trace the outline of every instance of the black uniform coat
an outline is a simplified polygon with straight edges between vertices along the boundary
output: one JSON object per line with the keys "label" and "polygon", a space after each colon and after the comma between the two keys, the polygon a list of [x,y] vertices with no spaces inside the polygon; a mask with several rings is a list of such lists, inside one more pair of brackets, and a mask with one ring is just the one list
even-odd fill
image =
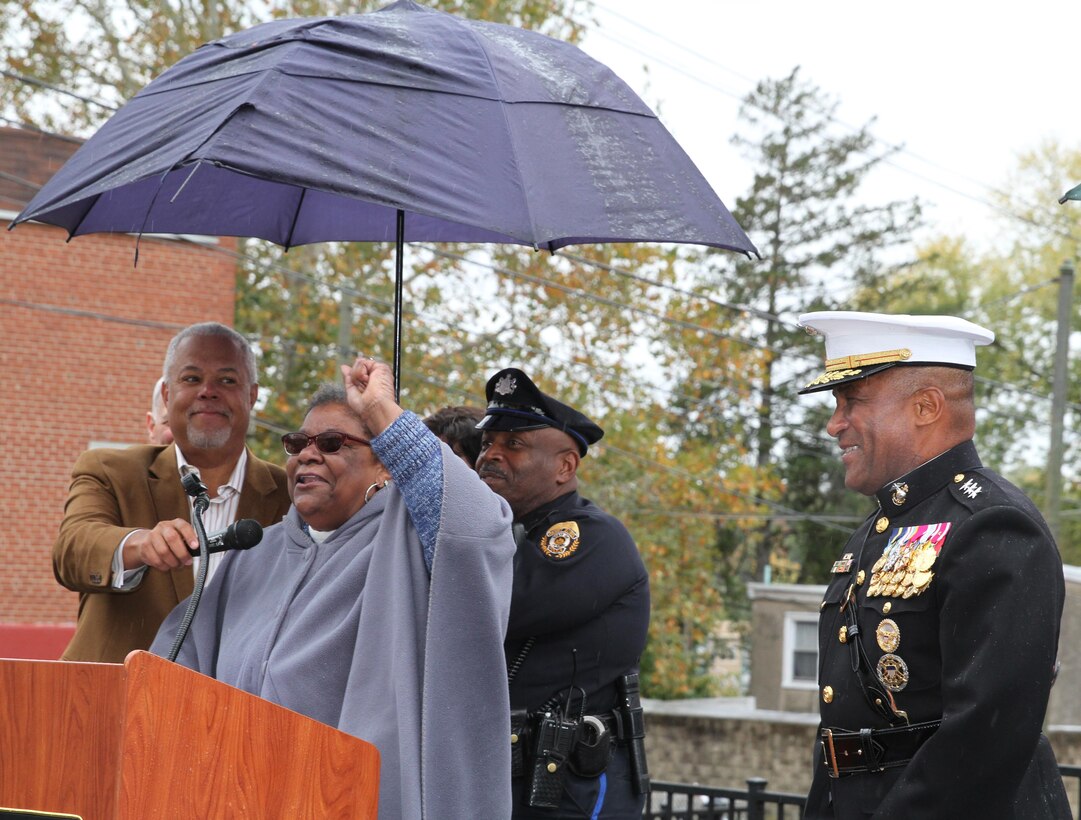
{"label": "black uniform coat", "polygon": [[[941,719],[941,725],[904,767],[829,779],[821,746],[816,743],[814,776],[805,816],[809,818],[1071,818],[1055,757],[1041,729],[1055,667],[1064,588],[1061,560],[1047,526],[1032,502],[1018,489],[982,465],[973,444],[966,441],[877,492],[878,509],[849,540],[833,573],[822,605],[819,634],[820,726],[850,731],[888,728],[889,722],[862,693],[859,675],[853,671],[853,640],[861,640],[870,668],[862,673],[883,690],[876,671],[888,650],[901,661],[886,658],[883,676],[897,688],[892,697],[912,724]],[[859,636],[842,642],[843,604],[851,585]]]}
{"label": "black uniform coat", "polygon": [[[573,491],[528,513],[518,522],[525,527],[514,561],[514,584],[505,650],[509,669],[513,669],[528,638],[536,638],[510,683],[510,708],[536,711],[552,699],[558,698],[560,709],[572,684],[585,692],[584,713],[598,715],[610,711],[617,703],[616,679],[636,667],[646,641],[650,606],[648,576],[632,537],[619,521]],[[642,799],[631,792],[627,747],[619,745],[608,771],[602,818],[641,813]],[[568,772],[565,784],[565,810],[535,809],[537,817],[583,817],[585,807],[595,804],[599,783],[598,778],[580,778]],[[515,817],[533,816],[520,803],[523,780],[515,780]],[[578,529],[578,543],[560,539],[561,524],[574,522]],[[576,689],[570,714],[577,715],[582,695]]]}

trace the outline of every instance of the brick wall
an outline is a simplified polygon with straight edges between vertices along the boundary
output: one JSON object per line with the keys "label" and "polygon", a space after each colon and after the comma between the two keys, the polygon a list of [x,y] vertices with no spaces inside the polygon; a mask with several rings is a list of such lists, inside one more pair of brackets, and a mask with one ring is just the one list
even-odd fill
{"label": "brick wall", "polygon": [[151,387],[159,376],[166,345],[179,328],[198,321],[233,322],[236,259],[225,251],[235,247],[230,239],[204,246],[187,242],[142,238],[137,269],[133,267],[135,239],[129,236],[98,235],[76,238],[67,244],[64,230],[28,223],[8,232],[6,220],[0,220],[0,471],[0,550],[5,562],[0,578],[0,629],[11,624],[72,624],[78,596],[59,587],[52,576],[50,552],[63,510],[72,463],[91,442],[143,443]]}

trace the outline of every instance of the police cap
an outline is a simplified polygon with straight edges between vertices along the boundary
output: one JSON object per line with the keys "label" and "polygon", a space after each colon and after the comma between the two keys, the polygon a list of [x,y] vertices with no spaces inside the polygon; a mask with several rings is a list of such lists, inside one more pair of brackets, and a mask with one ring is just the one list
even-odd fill
{"label": "police cap", "polygon": [[948,366],[972,370],[976,363],[975,346],[990,344],[994,339],[993,332],[961,318],[938,315],[898,315],[848,311],[821,311],[802,314],[798,323],[813,335],[822,335],[825,340],[825,371],[797,392],[803,394],[832,389],[844,383],[865,378],[888,368],[901,365]]}
{"label": "police cap", "polygon": [[552,427],[566,433],[576,442],[581,455],[585,455],[589,445],[599,441],[603,435],[603,429],[580,412],[543,393],[524,372],[516,368],[506,368],[494,374],[488,381],[486,387],[486,397],[488,404],[484,418],[477,424],[477,428],[486,431],[520,431]]}

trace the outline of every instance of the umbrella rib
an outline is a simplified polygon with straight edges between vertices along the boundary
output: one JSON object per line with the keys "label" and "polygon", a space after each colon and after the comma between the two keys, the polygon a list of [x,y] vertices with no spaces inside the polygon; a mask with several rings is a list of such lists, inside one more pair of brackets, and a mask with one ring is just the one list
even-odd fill
{"label": "umbrella rib", "polygon": [[292,246],[292,241],[297,223],[306,197],[308,187],[302,187],[299,201],[298,201],[288,233],[283,244],[287,252]]}
{"label": "umbrella rib", "polygon": [[[515,173],[523,191],[522,201],[525,209],[532,237],[537,235],[537,227],[533,211],[530,206],[529,197],[524,195],[526,190],[525,181],[520,169],[519,156],[519,151],[508,119],[505,110],[502,90],[485,44],[472,27],[466,26],[469,36],[475,41],[487,64],[493,80],[494,85],[498,92],[497,99],[500,104],[499,111],[504,120],[513,159]],[[551,241],[544,243],[550,252],[552,250]],[[532,246],[535,250],[539,248],[537,243],[533,241]]]}

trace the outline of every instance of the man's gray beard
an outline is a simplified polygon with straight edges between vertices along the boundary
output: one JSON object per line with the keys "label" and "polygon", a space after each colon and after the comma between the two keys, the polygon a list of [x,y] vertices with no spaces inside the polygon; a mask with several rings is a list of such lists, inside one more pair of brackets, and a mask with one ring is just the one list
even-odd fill
{"label": "man's gray beard", "polygon": [[189,443],[193,446],[200,449],[216,449],[225,445],[231,434],[231,430],[227,428],[218,429],[213,431],[207,431],[196,429],[189,425],[188,434]]}

